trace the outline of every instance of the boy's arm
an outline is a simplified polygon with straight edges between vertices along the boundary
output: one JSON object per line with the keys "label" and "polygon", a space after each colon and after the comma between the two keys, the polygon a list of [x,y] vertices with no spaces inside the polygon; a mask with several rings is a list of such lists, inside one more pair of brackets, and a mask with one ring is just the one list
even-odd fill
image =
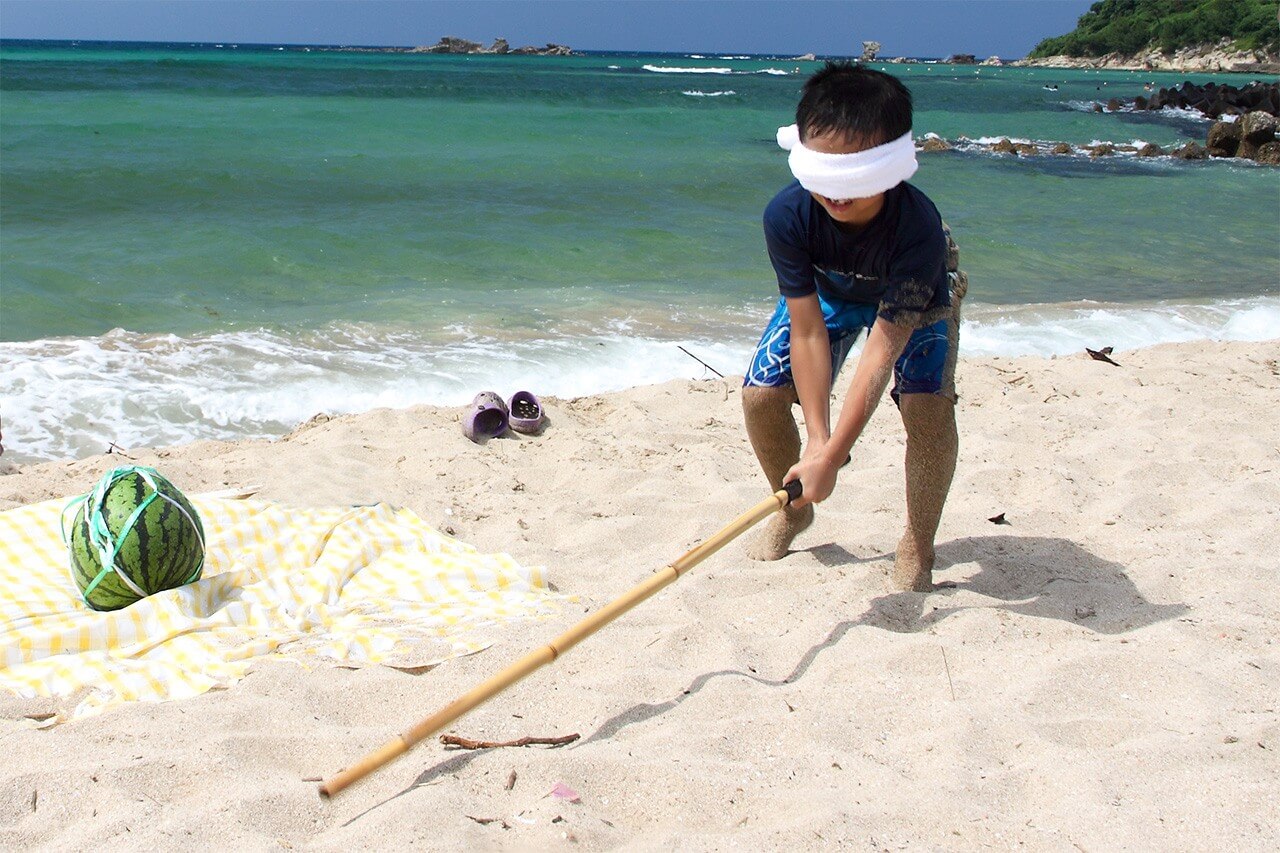
{"label": "boy's arm", "polygon": [[[913,332],[912,328],[878,318],[870,330],[834,432],[819,445],[815,441],[814,428],[809,426],[809,442],[802,460],[784,476],[784,482],[800,479],[803,484],[803,495],[791,504],[797,508],[824,500],[834,488],[838,470],[868,422],[884,393],[893,372],[893,366]],[[793,313],[793,374],[807,421],[810,417],[810,408],[806,405],[801,384],[801,365],[796,361],[795,318]],[[830,388],[829,356],[826,371]],[[824,399],[822,409],[824,416],[827,410]]]}
{"label": "boy's arm", "polygon": [[791,348],[790,352],[792,377],[804,416],[807,435],[805,456],[822,448],[828,441],[830,434],[830,395],[832,383],[830,339],[817,295],[811,294],[803,297],[788,297],[786,301],[791,320]]}

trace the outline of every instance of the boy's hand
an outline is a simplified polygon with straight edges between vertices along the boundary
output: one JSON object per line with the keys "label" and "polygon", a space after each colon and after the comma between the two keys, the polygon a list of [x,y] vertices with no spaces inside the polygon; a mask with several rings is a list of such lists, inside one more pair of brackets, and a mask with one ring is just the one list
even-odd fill
{"label": "boy's hand", "polygon": [[825,453],[817,452],[805,457],[788,471],[783,480],[784,484],[799,479],[803,486],[803,494],[789,505],[794,508],[801,508],[812,503],[818,503],[826,499],[833,492],[837,479],[838,465],[831,463],[827,458]]}

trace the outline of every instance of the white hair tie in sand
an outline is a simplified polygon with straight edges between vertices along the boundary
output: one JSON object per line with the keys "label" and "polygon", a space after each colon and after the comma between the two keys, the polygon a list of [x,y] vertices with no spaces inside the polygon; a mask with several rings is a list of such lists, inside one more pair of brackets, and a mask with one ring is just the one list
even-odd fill
{"label": "white hair tie in sand", "polygon": [[797,124],[779,128],[777,138],[779,146],[789,151],[789,166],[794,176],[805,189],[831,199],[866,198],[884,192],[911,177],[918,168],[912,135],[908,132],[895,140],[860,152],[845,154],[827,154],[807,148],[800,140]]}

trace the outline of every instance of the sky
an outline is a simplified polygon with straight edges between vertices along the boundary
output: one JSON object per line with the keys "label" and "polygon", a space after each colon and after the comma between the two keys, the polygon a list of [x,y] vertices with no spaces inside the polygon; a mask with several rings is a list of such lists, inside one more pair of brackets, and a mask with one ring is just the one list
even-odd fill
{"label": "sky", "polygon": [[956,52],[1010,58],[1022,57],[1041,39],[1070,31],[1092,0],[0,0],[1,38],[373,45],[423,45],[447,35],[488,43],[500,35],[514,47],[555,42],[581,50],[857,55],[864,40],[880,41],[883,55],[942,57]]}

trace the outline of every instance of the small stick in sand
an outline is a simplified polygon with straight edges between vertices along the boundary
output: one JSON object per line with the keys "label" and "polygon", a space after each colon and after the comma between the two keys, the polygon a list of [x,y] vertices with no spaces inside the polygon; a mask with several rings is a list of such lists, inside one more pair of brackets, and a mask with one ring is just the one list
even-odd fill
{"label": "small stick in sand", "polygon": [[701,364],[721,379],[725,378],[724,375],[682,346],[677,344],[677,348]]}
{"label": "small stick in sand", "polygon": [[466,815],[467,818],[481,825],[487,825],[493,823],[499,823],[503,829],[509,829],[510,827],[504,819],[498,817],[488,818],[477,817],[470,815]]}
{"label": "small stick in sand", "polygon": [[531,737],[527,736],[511,741],[478,741],[447,734],[439,736],[441,743],[446,745],[466,749],[482,749],[508,747],[519,747],[535,745],[559,746],[574,742],[581,737],[579,733],[558,737]]}
{"label": "small stick in sand", "polygon": [[954,687],[944,647],[940,647],[941,650],[951,695],[952,701],[955,701]]}

